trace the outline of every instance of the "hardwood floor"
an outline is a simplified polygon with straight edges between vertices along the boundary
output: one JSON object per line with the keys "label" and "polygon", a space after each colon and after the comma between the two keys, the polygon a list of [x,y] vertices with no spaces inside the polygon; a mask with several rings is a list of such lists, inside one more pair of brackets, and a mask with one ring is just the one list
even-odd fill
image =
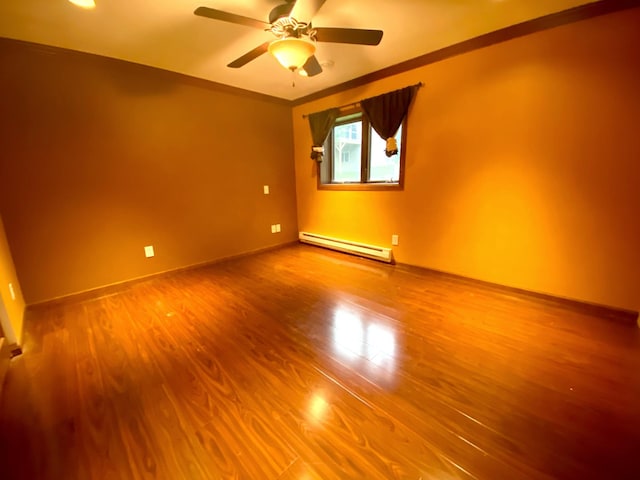
{"label": "hardwood floor", "polygon": [[640,479],[640,328],[596,316],[591,311],[504,291],[444,275],[401,266],[391,266],[307,246],[297,245],[126,286],[120,292],[98,298],[62,302],[29,311],[23,355],[12,360],[0,406],[0,472],[8,479],[430,479]]}

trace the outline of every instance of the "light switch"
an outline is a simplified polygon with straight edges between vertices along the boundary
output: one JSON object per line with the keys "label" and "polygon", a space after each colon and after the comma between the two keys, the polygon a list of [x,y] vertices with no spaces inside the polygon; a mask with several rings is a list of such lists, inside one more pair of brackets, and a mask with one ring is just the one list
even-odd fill
{"label": "light switch", "polygon": [[277,233],[281,232],[281,226],[280,224],[276,224],[275,226],[276,228],[276,232],[279,232]]}
{"label": "light switch", "polygon": [[145,256],[148,258],[154,257],[154,248],[151,244],[150,246],[145,246],[144,248]]}
{"label": "light switch", "polygon": [[271,225],[271,233],[276,233],[276,225]]}
{"label": "light switch", "polygon": [[268,185],[264,185],[263,187],[263,191],[265,195],[268,195],[270,192],[269,187]]}

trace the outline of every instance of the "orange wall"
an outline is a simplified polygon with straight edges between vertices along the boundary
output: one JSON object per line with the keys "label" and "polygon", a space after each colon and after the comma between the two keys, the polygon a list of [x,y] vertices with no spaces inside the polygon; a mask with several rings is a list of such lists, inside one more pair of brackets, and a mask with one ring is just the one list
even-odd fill
{"label": "orange wall", "polygon": [[[0,209],[14,261],[27,303],[33,303],[146,275],[208,261],[295,240],[297,231],[290,106],[230,93],[170,73],[98,57],[52,51],[2,39],[0,47],[2,105],[0,119]],[[154,244],[157,257],[145,259],[142,246]],[[270,224],[281,223],[283,233],[271,234]],[[271,195],[263,195],[263,184],[271,185]]]}
{"label": "orange wall", "polygon": [[[397,261],[450,272],[497,283],[580,300],[640,311],[640,146],[638,128],[640,121],[640,9],[634,9],[549,30],[464,54],[293,108],[293,113],[299,229],[389,247],[392,233],[400,236],[400,245],[393,248]],[[405,189],[400,192],[348,192],[316,190],[315,164],[309,159],[310,135],[303,115],[420,82],[424,81],[409,116]]]}
{"label": "orange wall", "polygon": [[[25,304],[12,259],[10,250],[6,238],[4,226],[0,216],[0,317],[1,330],[9,344],[16,344],[20,345],[22,343],[23,323]],[[11,298],[11,293],[9,287],[10,282],[12,284],[15,296],[15,300]]]}

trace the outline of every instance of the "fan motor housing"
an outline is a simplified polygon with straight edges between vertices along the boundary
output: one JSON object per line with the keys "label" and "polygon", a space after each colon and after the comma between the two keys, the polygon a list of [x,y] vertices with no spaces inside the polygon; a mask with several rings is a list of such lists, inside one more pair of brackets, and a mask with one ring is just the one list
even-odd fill
{"label": "fan motor housing", "polygon": [[271,11],[269,15],[269,23],[273,24],[275,22],[280,18],[284,17],[288,17],[293,8],[293,2],[290,2],[274,7]]}

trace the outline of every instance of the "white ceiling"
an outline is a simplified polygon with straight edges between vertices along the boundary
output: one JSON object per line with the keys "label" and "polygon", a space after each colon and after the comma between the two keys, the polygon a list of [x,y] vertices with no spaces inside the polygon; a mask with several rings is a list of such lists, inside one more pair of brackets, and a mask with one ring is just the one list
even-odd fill
{"label": "white ceiling", "polygon": [[281,0],[96,0],[96,9],[84,11],[65,0],[1,0],[0,5],[0,36],[102,55],[156,67],[288,100],[293,100],[476,36],[527,20],[591,2],[580,0],[327,0],[313,19],[314,26],[384,29],[383,41],[376,47],[325,43],[318,44],[316,55],[320,62],[333,62],[321,74],[311,78],[295,77],[296,86],[292,87],[292,74],[279,65],[268,53],[239,69],[226,68],[229,62],[273,37],[270,33],[248,27],[196,16],[192,12],[200,5],[266,21],[269,11]]}

